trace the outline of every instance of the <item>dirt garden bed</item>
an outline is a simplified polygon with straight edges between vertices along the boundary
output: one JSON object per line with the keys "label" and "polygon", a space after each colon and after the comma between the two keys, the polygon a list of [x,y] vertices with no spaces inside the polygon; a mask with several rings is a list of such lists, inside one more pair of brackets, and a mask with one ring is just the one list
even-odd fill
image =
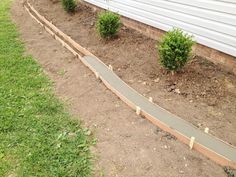
{"label": "dirt garden bed", "polygon": [[[196,151],[190,151],[188,146],[178,141],[168,133],[162,131],[152,124],[138,116],[109,90],[93,76],[90,70],[86,67],[70,53],[67,49],[62,47],[60,43],[52,38],[46,31],[31,18],[22,5],[22,1],[15,1],[11,11],[12,18],[16,23],[28,53],[34,56],[54,83],[55,93],[67,103],[71,113],[79,117],[85,125],[98,140],[96,146],[91,148],[97,157],[94,164],[95,176],[127,176],[132,177],[141,176],[154,177],[158,176],[181,177],[204,177],[227,176],[223,168]],[[46,6],[52,6],[51,10],[55,13],[64,13],[59,4],[54,6],[47,0],[41,0],[40,4],[37,5],[37,9],[45,9]],[[68,34],[70,30],[75,31],[74,34],[80,35],[76,37],[79,43],[79,38],[83,37],[79,31],[82,27],[79,29],[72,24],[72,28],[68,28]],[[162,92],[157,91],[157,98],[160,97],[158,103],[165,101],[165,97],[162,97]],[[137,86],[143,85],[137,81]],[[88,36],[84,36],[84,43]],[[57,26],[62,25],[61,21],[58,25],[56,21]],[[79,18],[78,13],[74,18]],[[179,109],[180,115],[184,114]],[[166,100],[166,104],[167,103],[172,100]],[[66,27],[62,28],[65,32]]]}
{"label": "dirt garden bed", "polygon": [[231,144],[236,145],[236,82],[235,75],[225,72],[219,67],[204,59],[196,57],[185,67],[183,71],[173,76],[160,67],[156,47],[157,42],[144,36],[137,32],[123,26],[117,38],[109,41],[102,40],[97,34],[95,25],[97,16],[96,12],[93,12],[90,8],[83,4],[80,5],[75,14],[70,15],[63,11],[60,3],[54,3],[49,0],[42,0],[40,1],[32,1],[32,3],[39,12],[54,23],[59,28],[93,53],[105,63],[113,66],[115,72],[126,82],[138,91],[148,97],[151,96],[157,104],[185,119],[201,129],[208,127],[210,128],[210,133],[226,141]]}

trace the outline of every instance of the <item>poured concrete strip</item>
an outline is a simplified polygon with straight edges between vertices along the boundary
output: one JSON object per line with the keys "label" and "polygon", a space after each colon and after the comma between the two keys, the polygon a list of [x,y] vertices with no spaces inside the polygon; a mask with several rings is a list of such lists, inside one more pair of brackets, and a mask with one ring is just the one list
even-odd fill
{"label": "poured concrete strip", "polygon": [[[196,128],[186,121],[156,105],[141,95],[129,86],[124,82],[111,70],[103,63],[91,53],[77,43],[51,23],[42,16],[27,2],[27,7],[25,7],[28,12],[31,16],[34,19],[44,27],[54,38],[60,42],[76,56],[100,78],[107,87],[132,108],[136,110],[137,107],[140,108],[140,113],[144,116],[149,120],[162,129],[172,134],[184,143],[189,144],[192,137],[196,138],[193,147],[193,149],[197,150],[218,163],[224,166],[228,166],[232,167],[236,169],[236,148],[224,142],[223,141],[203,132]],[[82,57],[78,54],[89,55],[89,56]]]}
{"label": "poured concrete strip", "polygon": [[92,68],[93,71],[99,73],[99,76],[102,81],[125,102],[135,110],[137,106],[141,108],[141,114],[148,118],[152,122],[175,135],[178,138],[187,144],[189,144],[191,137],[195,137],[195,143],[193,148],[198,150],[223,165],[234,166],[235,168],[236,158],[236,148],[220,140],[215,138],[210,135],[205,133],[194,127],[191,124],[175,115],[152,103],[145,97],[141,95],[136,91],[130,87],[123,81],[103,63],[98,59],[94,57],[90,56],[85,56],[83,58],[89,68]]}

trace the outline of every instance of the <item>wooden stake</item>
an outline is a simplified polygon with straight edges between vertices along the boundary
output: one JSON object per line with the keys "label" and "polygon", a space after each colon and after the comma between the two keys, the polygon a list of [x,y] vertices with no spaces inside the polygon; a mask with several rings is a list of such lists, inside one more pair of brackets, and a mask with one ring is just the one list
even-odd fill
{"label": "wooden stake", "polygon": [[207,126],[204,131],[205,133],[209,133],[209,128]]}
{"label": "wooden stake", "polygon": [[195,139],[195,137],[191,137],[189,146],[192,151],[194,145]]}
{"label": "wooden stake", "polygon": [[149,101],[153,103],[153,98],[151,97],[149,97]]}
{"label": "wooden stake", "polygon": [[95,75],[97,79],[100,79],[100,76],[98,72],[95,72]]}
{"label": "wooden stake", "polygon": [[141,114],[141,108],[137,106],[136,109],[136,114],[139,115]]}
{"label": "wooden stake", "polygon": [[63,47],[65,47],[65,45],[64,41],[61,41]]}
{"label": "wooden stake", "polygon": [[109,68],[112,72],[113,70],[113,69],[112,65],[109,65]]}
{"label": "wooden stake", "polygon": [[73,52],[74,55],[77,59],[77,55],[78,55],[74,50]]}

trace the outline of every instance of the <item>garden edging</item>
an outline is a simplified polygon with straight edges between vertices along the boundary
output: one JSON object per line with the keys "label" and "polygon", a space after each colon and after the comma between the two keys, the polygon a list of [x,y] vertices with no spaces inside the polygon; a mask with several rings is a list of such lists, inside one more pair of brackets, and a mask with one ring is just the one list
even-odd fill
{"label": "garden edging", "polygon": [[[63,46],[67,48],[97,75],[103,81],[106,86],[110,89],[119,97],[131,107],[136,110],[137,105],[130,101],[110,84],[109,82],[103,79],[104,75],[99,75],[96,69],[92,65],[88,63],[88,60],[77,53],[77,51],[84,56],[90,56],[95,57],[93,54],[78,44],[68,36],[62,32],[51,23],[42,16],[27,2],[27,7],[25,6],[30,15],[47,30],[53,37],[61,42]],[[220,153],[222,152],[217,152],[204,146],[196,141],[193,148],[199,151],[215,161],[220,164],[226,166],[230,166],[236,169],[236,158],[235,156],[236,148],[222,141],[200,131],[196,129],[197,132],[212,139],[220,144],[224,144],[224,146],[228,149],[232,156],[225,156]],[[181,133],[174,129],[174,127],[166,124],[147,112],[142,108],[141,114],[143,115],[152,122],[156,125],[176,136],[180,140],[186,144],[189,144],[191,136],[187,135],[187,136]],[[138,97],[142,97],[137,92],[124,83],[126,87],[135,92],[136,92]],[[97,59],[99,63],[100,63],[108,70],[107,66]],[[165,111],[167,115],[172,114],[166,111]],[[150,105],[155,105],[153,104],[149,102]],[[114,74],[112,71],[110,74]],[[184,122],[188,124],[185,120]],[[190,126],[194,129],[196,128]],[[36,15],[37,17],[33,16]]]}

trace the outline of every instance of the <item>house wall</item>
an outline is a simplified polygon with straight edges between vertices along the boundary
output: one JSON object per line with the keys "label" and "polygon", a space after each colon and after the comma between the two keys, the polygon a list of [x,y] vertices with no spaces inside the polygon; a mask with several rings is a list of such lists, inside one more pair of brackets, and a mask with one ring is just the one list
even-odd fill
{"label": "house wall", "polygon": [[201,44],[218,50],[228,54],[236,57],[236,0],[195,0],[191,1],[187,0],[85,0],[85,1],[102,8],[109,9],[122,15],[129,18],[160,29],[166,31],[171,30],[174,26],[182,29],[190,34],[194,35],[196,41]]}

